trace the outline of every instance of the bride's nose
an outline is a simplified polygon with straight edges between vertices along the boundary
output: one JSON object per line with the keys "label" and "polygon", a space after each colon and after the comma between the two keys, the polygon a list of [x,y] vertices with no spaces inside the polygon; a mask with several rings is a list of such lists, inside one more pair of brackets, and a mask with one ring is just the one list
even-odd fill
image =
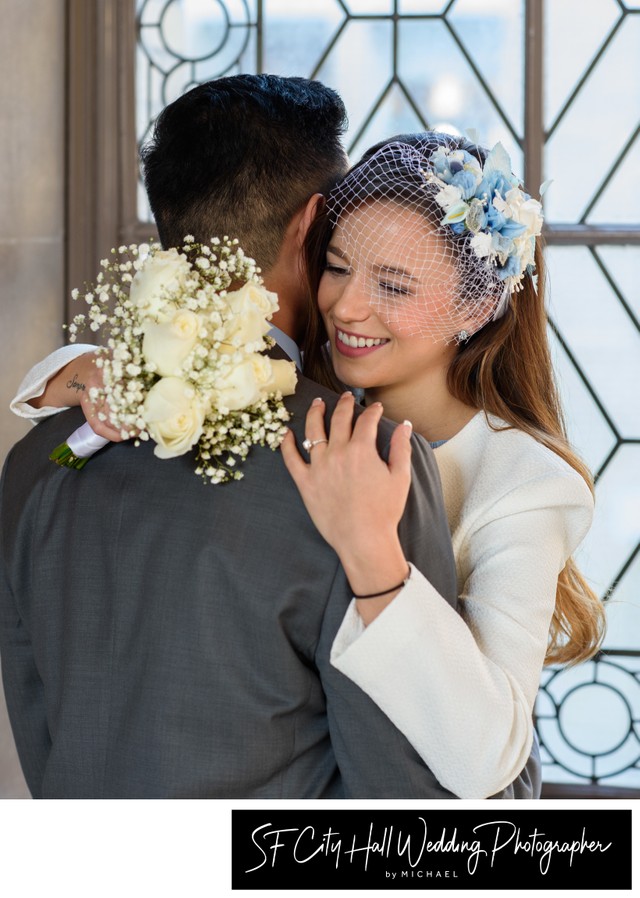
{"label": "bride's nose", "polygon": [[370,297],[367,295],[360,277],[352,275],[346,282],[338,300],[335,305],[333,312],[336,317],[343,322],[354,321],[363,321],[371,314],[370,303]]}

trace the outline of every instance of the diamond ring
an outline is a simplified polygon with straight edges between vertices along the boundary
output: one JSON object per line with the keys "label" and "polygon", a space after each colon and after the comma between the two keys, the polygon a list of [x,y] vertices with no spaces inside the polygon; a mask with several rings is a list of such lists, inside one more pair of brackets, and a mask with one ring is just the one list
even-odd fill
{"label": "diamond ring", "polygon": [[303,447],[309,454],[313,448],[317,445],[323,443],[328,443],[328,439],[324,438],[323,439],[311,440],[305,439],[302,444]]}

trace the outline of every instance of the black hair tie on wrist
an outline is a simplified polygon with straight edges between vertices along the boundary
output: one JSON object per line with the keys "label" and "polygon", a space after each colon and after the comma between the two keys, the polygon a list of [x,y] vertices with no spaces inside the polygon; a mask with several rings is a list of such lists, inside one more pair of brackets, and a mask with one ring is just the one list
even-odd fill
{"label": "black hair tie on wrist", "polygon": [[364,595],[356,595],[354,592],[354,598],[359,600],[364,599],[370,599],[382,596],[400,589],[405,586],[410,578],[411,573],[411,569],[409,566],[407,576],[399,584],[380,592]]}

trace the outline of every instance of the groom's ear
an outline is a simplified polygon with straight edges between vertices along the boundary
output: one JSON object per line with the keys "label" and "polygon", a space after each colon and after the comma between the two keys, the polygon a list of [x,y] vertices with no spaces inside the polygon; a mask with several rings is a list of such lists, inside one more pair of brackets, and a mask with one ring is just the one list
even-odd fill
{"label": "groom's ear", "polygon": [[311,196],[308,201],[299,220],[297,234],[298,245],[301,247],[305,239],[310,226],[317,215],[324,207],[325,203],[325,197],[320,193],[316,193]]}

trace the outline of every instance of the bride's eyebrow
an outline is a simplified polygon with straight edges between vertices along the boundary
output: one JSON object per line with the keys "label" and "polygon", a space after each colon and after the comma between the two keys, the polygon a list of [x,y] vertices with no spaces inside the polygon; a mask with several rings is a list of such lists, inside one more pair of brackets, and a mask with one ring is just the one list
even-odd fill
{"label": "bride's eyebrow", "polygon": [[397,267],[386,265],[376,265],[373,266],[373,270],[377,273],[381,273],[395,275],[414,281],[418,281],[420,279],[409,271],[401,267]]}
{"label": "bride's eyebrow", "polygon": [[341,250],[334,245],[328,245],[326,252],[335,255],[344,260],[348,262],[348,258],[346,253]]}

